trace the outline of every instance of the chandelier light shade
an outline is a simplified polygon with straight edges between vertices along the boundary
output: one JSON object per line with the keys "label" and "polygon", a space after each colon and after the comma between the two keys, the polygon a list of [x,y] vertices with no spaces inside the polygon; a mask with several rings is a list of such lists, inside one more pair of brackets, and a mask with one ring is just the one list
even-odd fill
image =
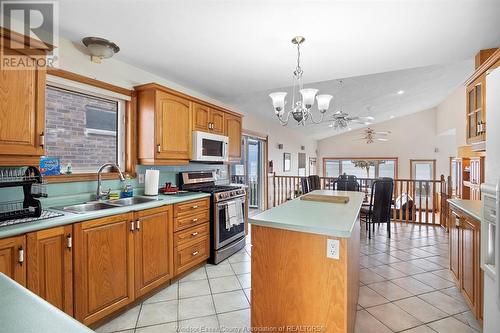
{"label": "chandelier light shade", "polygon": [[[310,88],[304,88],[302,79],[303,71],[300,65],[300,46],[305,40],[305,38],[301,36],[297,36],[292,39],[292,43],[297,45],[297,65],[293,73],[292,102],[291,108],[285,112],[286,98],[287,92],[275,92],[268,95],[271,99],[275,114],[283,126],[287,125],[291,115],[294,120],[300,125],[304,126],[309,119],[313,124],[318,124],[322,122],[327,111],[332,97],[331,95],[318,95],[318,89]],[[311,110],[315,103],[315,99],[317,100],[320,113],[320,119],[318,120],[314,119],[313,114]],[[295,101],[296,89],[300,92],[301,100]]]}
{"label": "chandelier light shade", "polygon": [[331,95],[317,95],[316,98],[318,104],[318,108],[321,113],[325,113],[329,108],[329,105],[331,100],[333,96]]}

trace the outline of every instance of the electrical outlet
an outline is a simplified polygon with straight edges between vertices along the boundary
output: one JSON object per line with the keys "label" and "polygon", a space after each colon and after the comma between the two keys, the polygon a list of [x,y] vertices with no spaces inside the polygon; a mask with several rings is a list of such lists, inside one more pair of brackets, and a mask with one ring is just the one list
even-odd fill
{"label": "electrical outlet", "polygon": [[339,260],[340,254],[340,245],[339,240],[335,239],[327,239],[327,243],[326,254],[327,258]]}
{"label": "electrical outlet", "polygon": [[138,183],[140,184],[144,184],[145,180],[145,174],[140,174],[139,172],[138,177]]}

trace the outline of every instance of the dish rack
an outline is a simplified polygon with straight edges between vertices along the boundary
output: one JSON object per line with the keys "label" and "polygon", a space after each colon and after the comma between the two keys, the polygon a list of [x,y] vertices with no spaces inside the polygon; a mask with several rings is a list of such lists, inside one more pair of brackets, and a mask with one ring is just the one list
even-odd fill
{"label": "dish rack", "polygon": [[9,167],[0,167],[0,188],[17,187],[23,187],[24,196],[23,200],[4,202],[0,202],[0,221],[20,218],[33,217],[39,217],[42,213],[42,207],[40,201],[34,198],[47,197],[47,184],[36,167],[30,166],[28,167],[17,167],[13,168]]}

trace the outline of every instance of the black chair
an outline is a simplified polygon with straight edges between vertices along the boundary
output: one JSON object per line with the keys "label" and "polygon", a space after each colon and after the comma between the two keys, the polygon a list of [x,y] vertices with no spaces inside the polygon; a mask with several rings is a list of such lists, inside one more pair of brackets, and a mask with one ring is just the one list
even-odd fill
{"label": "black chair", "polygon": [[370,201],[369,207],[362,207],[361,212],[364,216],[369,238],[371,238],[371,234],[372,228],[369,227],[371,223],[374,232],[374,223],[386,223],[387,227],[388,237],[391,237],[390,223],[391,221],[391,208],[394,182],[392,178],[384,177],[376,180],[372,183]]}
{"label": "black chair", "polygon": [[309,188],[308,179],[307,177],[302,177],[301,180],[301,184],[302,192],[303,194],[307,194],[309,192]]}
{"label": "black chair", "polygon": [[308,189],[309,191],[320,190],[321,188],[321,184],[320,177],[316,175],[310,175],[312,176],[308,176]]}
{"label": "black chair", "polygon": [[332,189],[336,190],[351,191],[360,191],[360,184],[356,181],[358,180],[340,179],[336,179],[333,183]]}

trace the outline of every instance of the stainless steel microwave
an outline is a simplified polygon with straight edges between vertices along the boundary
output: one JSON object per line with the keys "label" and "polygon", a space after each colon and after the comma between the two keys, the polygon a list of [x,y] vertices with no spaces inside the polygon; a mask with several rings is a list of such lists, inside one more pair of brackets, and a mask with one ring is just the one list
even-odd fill
{"label": "stainless steel microwave", "polygon": [[218,162],[224,162],[228,161],[228,147],[229,137],[200,131],[193,131],[192,150],[192,160],[195,161]]}

